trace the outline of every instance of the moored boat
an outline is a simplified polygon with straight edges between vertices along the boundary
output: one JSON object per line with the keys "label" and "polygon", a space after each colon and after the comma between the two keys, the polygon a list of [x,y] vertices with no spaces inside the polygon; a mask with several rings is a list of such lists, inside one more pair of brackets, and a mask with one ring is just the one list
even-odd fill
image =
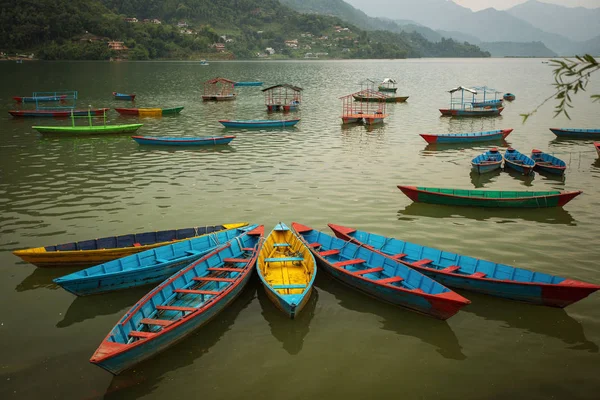
{"label": "moored boat", "polygon": [[502,208],[531,208],[562,207],[575,197],[582,193],[582,191],[505,191],[477,190],[442,188],[435,188],[408,186],[399,185],[398,188],[408,197],[415,202],[427,203],[445,205]]}
{"label": "moored boat", "polygon": [[510,128],[508,129],[502,129],[490,131],[473,132],[465,133],[435,134],[420,134],[421,137],[429,143],[454,143],[477,142],[501,140],[507,137],[514,129]]}
{"label": "moored boat", "polygon": [[493,148],[488,151],[474,158],[471,163],[472,165],[472,170],[480,174],[490,172],[501,168],[502,164],[503,158],[497,148]]}
{"label": "moored boat", "polygon": [[481,108],[494,107],[496,108],[502,106],[502,99],[498,99],[496,100],[489,100],[481,101],[471,102],[472,107],[477,108]]}
{"label": "moored boat", "polygon": [[522,173],[524,175],[533,175],[534,168],[536,163],[529,157],[525,155],[510,147],[509,147],[504,154],[505,168],[510,168]]}
{"label": "moored boat", "polygon": [[132,101],[135,100],[136,94],[127,94],[115,92],[112,92],[113,97],[118,100],[128,100]]}
{"label": "moored boat", "polygon": [[186,267],[163,282],[137,302],[121,319],[102,342],[89,361],[116,375],[125,370],[165,349],[208,322],[224,309],[239,295],[250,280],[264,233],[264,227],[260,226],[235,238]]}
{"label": "moored boat", "polygon": [[397,82],[393,79],[389,78],[385,78],[378,86],[378,90],[382,92],[391,92],[395,93],[397,90],[396,84]]}
{"label": "moored boat", "polygon": [[506,93],[503,95],[503,99],[509,101],[511,101],[515,100],[516,96],[514,94],[510,93]]}
{"label": "moored boat", "polygon": [[257,261],[257,272],[267,295],[276,307],[293,319],[299,314],[310,298],[317,270],[316,263],[312,253],[305,245],[303,241],[283,223],[279,223],[274,228],[264,242]]}
{"label": "moored boat", "polygon": [[150,249],[171,244],[177,241],[190,239],[210,233],[228,229],[234,229],[248,225],[247,222],[209,226],[201,226],[169,230],[129,233],[116,236],[112,236],[47,246],[31,248],[13,251],[13,254],[25,261],[40,267],[88,267]]}
{"label": "moored boat", "polygon": [[600,129],[578,129],[556,128],[549,128],[556,136],[560,138],[577,139],[596,139],[600,138]]}
{"label": "moored boat", "polygon": [[338,238],[366,247],[414,269],[450,287],[474,291],[490,295],[542,305],[562,308],[580,300],[600,289],[600,286],[545,273],[532,271],[423,246],[393,238],[357,230],[339,225],[328,224]]}
{"label": "moored boat", "polygon": [[236,137],[232,135],[226,136],[202,137],[167,137],[145,136],[132,136],[131,138],[139,144],[146,145],[182,146],[199,146],[222,145],[227,145]]}
{"label": "moored boat", "polygon": [[64,101],[67,97],[66,93],[63,95],[37,96],[25,97],[18,96],[14,96],[13,99],[18,103],[22,103],[49,102]]}
{"label": "moored boat", "polygon": [[74,110],[68,109],[55,109],[57,110],[49,109],[21,110],[13,110],[7,111],[14,117],[40,117],[63,118],[67,118],[72,116],[87,116],[91,114],[93,116],[103,116],[111,108],[101,108],[99,109]]}
{"label": "moored boat", "polygon": [[144,124],[120,124],[118,125],[108,125],[86,126],[33,126],[32,128],[43,134],[61,134],[65,135],[72,134],[81,134],[85,135],[100,134],[132,133],[138,130]]}
{"label": "moored boat", "polygon": [[54,279],[54,282],[73,294],[79,296],[83,296],[108,292],[161,282],[184,267],[232,239],[257,227],[257,225],[252,225],[231,229],[223,230],[140,252],[121,258],[97,265]]}
{"label": "moored boat", "polygon": [[356,245],[315,230],[307,226],[292,222],[292,230],[297,233],[314,255],[320,267],[342,282],[360,291],[386,302],[444,320],[455,314],[470,301],[417,271],[399,262],[386,257],[367,248]]}
{"label": "moored boat", "polygon": [[496,116],[500,115],[504,108],[505,107],[499,107],[495,108],[487,108],[475,109],[477,108],[469,109],[439,109],[439,110],[443,116],[469,117],[477,117]]}
{"label": "moored boat", "polygon": [[296,125],[300,120],[298,117],[297,119],[279,120],[219,120],[219,124],[220,123],[227,128],[273,128],[290,127]]}
{"label": "moored boat", "polygon": [[555,175],[564,175],[566,168],[566,163],[558,158],[554,156],[536,149],[532,150],[531,158],[535,163],[535,169],[541,172],[544,172]]}
{"label": "moored boat", "polygon": [[410,96],[387,96],[383,98],[364,95],[360,94],[354,94],[353,97],[355,101],[366,102],[379,102],[394,103],[398,103],[405,102]]}
{"label": "moored boat", "polygon": [[241,86],[262,86],[263,84],[263,82],[253,81],[245,81],[241,82],[236,82],[235,81],[234,86],[238,87]]}
{"label": "moored boat", "polygon": [[122,115],[137,115],[143,117],[147,116],[149,117],[166,115],[171,114],[178,114],[183,110],[184,106],[178,106],[180,107],[160,108],[115,108],[115,111]]}

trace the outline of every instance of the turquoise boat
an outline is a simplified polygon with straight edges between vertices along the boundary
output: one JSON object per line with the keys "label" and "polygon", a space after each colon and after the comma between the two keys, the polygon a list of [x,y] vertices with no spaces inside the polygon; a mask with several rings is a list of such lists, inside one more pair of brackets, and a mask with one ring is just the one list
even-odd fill
{"label": "turquoise boat", "polygon": [[501,168],[503,159],[497,148],[494,148],[476,157],[472,161],[472,170],[480,174],[490,172]]}
{"label": "turquoise boat", "polygon": [[280,120],[219,120],[220,123],[227,128],[280,128],[291,127],[297,124],[300,121],[299,117],[298,119]]}
{"label": "turquoise boat", "polygon": [[556,128],[549,128],[556,136],[560,138],[571,139],[600,139],[600,129],[578,129]]}
{"label": "turquoise boat", "polygon": [[249,81],[245,82],[236,82],[235,81],[234,86],[238,87],[243,86],[262,86],[263,84],[263,82],[253,81]]}
{"label": "turquoise boat", "polygon": [[554,175],[564,175],[566,168],[566,163],[558,158],[554,156],[536,149],[532,150],[531,158],[536,163],[534,168],[540,172],[545,172]]}
{"label": "turquoise boat", "polygon": [[430,144],[437,143],[443,144],[456,143],[479,142],[501,140],[505,139],[513,130],[511,127],[507,129],[501,129],[489,131],[442,134],[420,134],[421,137]]}
{"label": "turquoise boat", "polygon": [[200,146],[223,145],[229,144],[236,136],[228,135],[230,136],[200,137],[167,137],[145,136],[132,136],[131,138],[139,144],[144,145],[182,146]]}
{"label": "turquoise boat", "polygon": [[521,153],[514,149],[509,147],[504,154],[505,168],[510,168],[522,173],[524,175],[534,175],[534,168],[536,163],[529,157]]}

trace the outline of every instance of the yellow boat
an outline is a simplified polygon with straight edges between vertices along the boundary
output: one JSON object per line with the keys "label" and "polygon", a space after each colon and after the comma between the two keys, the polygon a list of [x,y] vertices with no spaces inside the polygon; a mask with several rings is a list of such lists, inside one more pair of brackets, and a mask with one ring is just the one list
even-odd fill
{"label": "yellow boat", "polygon": [[180,241],[186,240],[214,232],[242,227],[249,224],[246,222],[219,225],[137,233],[106,237],[56,245],[17,250],[12,253],[27,262],[40,267],[89,267],[143,251]]}
{"label": "yellow boat", "polygon": [[299,314],[310,298],[316,274],[316,264],[313,255],[300,239],[283,223],[278,223],[268,237],[263,245],[257,261],[258,274],[268,297],[277,307],[293,319]]}

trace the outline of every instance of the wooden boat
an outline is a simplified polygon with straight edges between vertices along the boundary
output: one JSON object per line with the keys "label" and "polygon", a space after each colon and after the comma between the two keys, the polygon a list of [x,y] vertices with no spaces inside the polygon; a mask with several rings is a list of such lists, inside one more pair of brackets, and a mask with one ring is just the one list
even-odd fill
{"label": "wooden boat", "polygon": [[40,102],[51,102],[62,101],[66,99],[68,95],[64,94],[66,95],[56,95],[44,96],[30,97],[26,97],[14,96],[13,99],[18,103],[24,103],[33,102],[31,103]]}
{"label": "wooden boat", "polygon": [[257,227],[257,225],[224,230],[144,251],[104,263],[54,279],[54,282],[66,290],[77,296],[96,294],[161,282],[191,263],[225,243],[238,236]]}
{"label": "wooden boat", "polygon": [[541,172],[544,172],[555,175],[564,175],[566,168],[566,163],[558,158],[549,154],[548,154],[536,149],[532,150],[531,158],[535,163],[535,169]]}
{"label": "wooden boat", "polygon": [[499,107],[495,108],[491,108],[471,109],[441,109],[439,110],[443,116],[469,117],[475,117],[496,116],[500,115],[504,108],[505,107]]}
{"label": "wooden boat", "polygon": [[102,342],[89,361],[114,374],[121,372],[169,347],[209,321],[224,309],[239,295],[250,280],[264,233],[264,227],[260,226],[234,239],[186,267],[163,282],[137,302],[121,319]]}
{"label": "wooden boat", "polygon": [[492,149],[476,157],[472,161],[472,170],[480,174],[490,172],[501,168],[503,159],[502,154],[500,154],[497,148],[492,148]]}
{"label": "wooden boat", "polygon": [[479,101],[471,102],[472,107],[477,108],[486,108],[490,107],[495,108],[502,106],[503,99],[497,99],[495,100],[491,100]]}
{"label": "wooden boat", "polygon": [[120,100],[129,100],[131,101],[135,100],[136,94],[125,94],[116,92],[112,92],[113,95],[115,99]]}
{"label": "wooden boat", "polygon": [[599,157],[600,157],[600,142],[594,142],[594,146],[597,152]]}
{"label": "wooden boat", "polygon": [[537,272],[453,253],[371,233],[361,231],[338,225],[328,224],[337,237],[370,249],[389,258],[397,261],[426,275],[447,286],[540,305],[563,308],[580,300],[600,289],[600,286],[549,274]]}
{"label": "wooden boat", "polygon": [[385,78],[378,87],[378,90],[382,92],[394,92],[394,94],[397,90],[397,87],[395,86],[397,82],[394,80],[390,78]]}
{"label": "wooden boat", "polygon": [[131,233],[115,236],[111,236],[61,244],[13,251],[14,255],[20,257],[23,261],[31,263],[39,267],[89,267],[150,249],[201,236],[210,233],[228,229],[234,229],[248,225],[247,221],[241,223],[227,224],[211,226],[203,226],[170,230]]}
{"label": "wooden boat", "polygon": [[397,103],[404,102],[410,97],[408,96],[388,96],[384,99],[377,97],[366,96],[359,94],[354,94],[353,97],[356,101],[367,102],[381,102],[383,101],[387,103]]}
{"label": "wooden boat", "polygon": [[577,129],[555,128],[549,128],[556,136],[560,138],[577,139],[596,139],[600,138],[600,129]]}
{"label": "wooden boat", "polygon": [[429,143],[454,143],[477,142],[500,140],[504,139],[513,131],[512,127],[508,129],[465,133],[437,134],[421,134],[419,135]]}
{"label": "wooden boat", "polygon": [[149,117],[166,115],[171,114],[178,114],[184,109],[183,105],[178,107],[166,108],[115,108],[115,111],[122,115],[137,115],[142,117],[149,116]]}
{"label": "wooden boat", "polygon": [[299,314],[310,298],[316,274],[316,262],[311,252],[298,237],[284,223],[279,223],[274,228],[264,242],[257,261],[257,271],[265,291],[270,300],[293,320]]}
{"label": "wooden boat", "polygon": [[130,133],[137,131],[144,124],[122,124],[118,125],[108,125],[86,126],[33,126],[32,128],[43,134],[61,134],[65,135],[72,134],[84,134],[88,135],[95,134],[107,134]]}
{"label": "wooden boat", "polygon": [[342,282],[360,291],[386,302],[444,320],[454,315],[464,306],[470,303],[470,301],[415,270],[397,261],[388,258],[367,248],[339,239],[315,230],[307,226],[292,222],[292,229],[299,236],[314,255],[320,267]]}
{"label": "wooden boat", "polygon": [[64,118],[71,117],[72,115],[77,116],[87,116],[90,114],[93,116],[103,116],[111,108],[102,108],[98,109],[75,110],[67,109],[58,109],[54,110],[48,109],[24,110],[13,110],[7,111],[14,117],[41,117]]}
{"label": "wooden boat", "polygon": [[525,175],[532,175],[535,173],[533,171],[536,163],[529,157],[521,153],[514,149],[509,147],[506,151],[504,155],[505,167],[511,168]]}
{"label": "wooden boat", "polygon": [[575,197],[582,193],[582,191],[505,191],[475,190],[402,186],[397,187],[407,196],[415,202],[457,206],[487,207],[498,208],[529,208],[562,207]]}
{"label": "wooden boat", "polygon": [[379,91],[384,92],[391,92],[395,93],[397,90],[397,88],[393,87],[388,87],[381,85],[379,85],[378,88]]}
{"label": "wooden boat", "polygon": [[245,82],[236,82],[235,81],[234,86],[238,87],[241,86],[262,86],[263,84],[263,82],[253,81],[249,81]]}
{"label": "wooden boat", "polygon": [[515,100],[516,96],[514,94],[510,93],[506,93],[503,95],[503,99],[509,101],[511,101]]}
{"label": "wooden boat", "polygon": [[230,136],[200,137],[166,137],[144,136],[132,136],[131,138],[139,144],[146,145],[184,146],[199,146],[222,145],[228,145],[236,136],[228,135]]}
{"label": "wooden boat", "polygon": [[290,127],[296,125],[300,120],[298,117],[297,119],[279,120],[219,120],[220,123],[227,128],[275,128]]}

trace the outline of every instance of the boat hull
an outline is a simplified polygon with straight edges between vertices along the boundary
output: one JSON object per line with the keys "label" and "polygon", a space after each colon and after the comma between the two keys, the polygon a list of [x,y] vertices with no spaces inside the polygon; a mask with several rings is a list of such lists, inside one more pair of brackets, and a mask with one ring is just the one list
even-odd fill
{"label": "boat hull", "polygon": [[134,94],[125,94],[121,93],[113,92],[113,97],[117,100],[128,100],[132,101],[135,100],[136,95]]}
{"label": "boat hull", "polygon": [[356,101],[365,102],[378,102],[395,103],[399,103],[406,102],[406,100],[410,97],[408,96],[391,96],[386,98],[365,96],[355,95],[353,95],[353,97]]}
{"label": "boat hull", "polygon": [[292,119],[290,120],[246,120],[248,121],[240,120],[218,120],[222,125],[227,128],[251,128],[255,129],[266,128],[272,128],[291,127],[297,124],[301,119]]}
{"label": "boat hull", "polygon": [[501,159],[500,161],[491,163],[483,164],[478,164],[472,163],[472,170],[477,173],[482,174],[488,173],[496,170],[501,169],[502,163]]}
{"label": "boat hull", "polygon": [[497,116],[501,114],[504,108],[505,107],[497,107],[499,108],[494,108],[478,110],[444,109],[439,110],[443,116],[468,117],[476,117]]}
{"label": "boat hull", "polygon": [[183,146],[187,147],[192,146],[202,146],[225,145],[229,144],[236,136],[206,137],[200,137],[196,138],[190,137],[184,137],[178,138],[174,137],[170,138],[163,137],[141,136],[132,136],[133,140],[142,145],[178,146]]}
{"label": "boat hull", "polygon": [[236,95],[228,95],[224,96],[218,95],[203,95],[202,98],[203,101],[232,101],[236,99]]}
{"label": "boat hull", "polygon": [[22,97],[16,96],[12,98],[18,103],[30,103],[51,102],[64,101],[67,97],[67,95],[60,95],[58,96],[51,96],[29,97]]}
{"label": "boat hull", "polygon": [[471,103],[472,107],[478,108],[493,107],[498,107],[502,106],[502,100],[487,100],[489,101],[473,102]]}
{"label": "boat hull", "polygon": [[505,139],[514,129],[505,129],[503,130],[485,132],[480,132],[453,134],[419,134],[426,142],[431,144],[436,143],[445,144],[475,142],[483,142],[501,140]]}
{"label": "boat hull", "polygon": [[7,111],[14,117],[39,117],[62,118],[67,118],[72,116],[70,115],[79,116],[87,116],[91,114],[93,116],[103,116],[110,108],[103,108],[101,109],[64,111],[60,110],[15,110]]}
{"label": "boat hull", "polygon": [[62,135],[75,134],[89,135],[96,134],[107,134],[130,133],[137,131],[144,124],[127,124],[123,125],[114,125],[92,126],[74,126],[76,127],[68,126],[33,126],[32,128],[43,134],[64,134]]}
{"label": "boat hull", "polygon": [[180,106],[181,107],[163,108],[115,108],[115,111],[122,115],[150,116],[159,116],[171,114],[177,114],[181,112],[184,107]]}
{"label": "boat hull", "polygon": [[560,138],[577,139],[600,139],[600,129],[569,129],[549,128],[556,136]]}

